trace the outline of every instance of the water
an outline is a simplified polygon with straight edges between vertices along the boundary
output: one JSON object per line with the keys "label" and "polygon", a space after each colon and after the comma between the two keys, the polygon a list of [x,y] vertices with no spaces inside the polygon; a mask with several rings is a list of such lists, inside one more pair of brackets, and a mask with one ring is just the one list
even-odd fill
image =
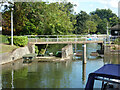
{"label": "water", "polygon": [[[1,76],[2,81],[1,81],[3,89],[4,88],[12,88],[10,87],[17,88],[84,88],[86,84],[86,83],[89,73],[93,72],[104,65],[104,64],[111,63],[115,64],[119,63],[120,64],[119,60],[118,60],[120,56],[115,56],[111,55],[113,56],[106,56],[103,58],[96,59],[92,60],[87,60],[87,64],[83,66],[81,60],[73,60],[72,62],[60,63],[50,63],[46,62],[46,63],[41,62],[43,63],[34,62],[28,65],[23,65],[21,60],[15,61],[13,65],[13,63],[5,64],[7,65],[2,65],[2,69]],[[99,48],[99,46],[93,45],[87,45],[87,57],[92,58],[94,58],[89,56],[91,55],[89,55],[91,51],[94,51]],[[95,86],[96,88],[100,88],[101,86],[100,87],[101,82],[95,82]],[[80,44],[80,48],[78,44],[78,49],[81,49],[81,45]]]}

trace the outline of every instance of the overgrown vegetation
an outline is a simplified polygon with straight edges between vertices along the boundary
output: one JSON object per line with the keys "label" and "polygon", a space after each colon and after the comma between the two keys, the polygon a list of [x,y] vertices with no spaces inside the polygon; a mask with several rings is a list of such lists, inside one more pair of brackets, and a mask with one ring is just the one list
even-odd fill
{"label": "overgrown vegetation", "polygon": [[35,45],[35,53],[38,55],[44,55],[46,51],[48,45]]}
{"label": "overgrown vegetation", "polygon": [[[28,38],[25,36],[14,36],[13,39],[13,44],[17,46],[23,47],[28,44]],[[8,38],[9,44],[11,44],[11,37]]]}
{"label": "overgrown vegetation", "polygon": [[39,53],[38,46],[35,45],[35,52],[38,56]]}
{"label": "overgrown vegetation", "polygon": [[115,39],[114,44],[120,45],[120,38],[116,38],[118,39]]}
{"label": "overgrown vegetation", "polygon": [[2,49],[1,48],[0,53],[3,53],[10,52],[16,49],[17,48],[19,47],[14,45],[15,46],[13,46],[5,44],[0,44],[0,46]]}
{"label": "overgrown vegetation", "polygon": [[8,40],[8,36],[2,35],[0,35],[0,43],[9,43]]}

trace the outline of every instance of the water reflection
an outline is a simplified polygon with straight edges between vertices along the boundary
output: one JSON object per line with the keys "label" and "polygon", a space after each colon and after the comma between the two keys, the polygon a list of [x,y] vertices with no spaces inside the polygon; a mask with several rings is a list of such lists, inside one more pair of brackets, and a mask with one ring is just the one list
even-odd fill
{"label": "water reflection", "polygon": [[1,78],[2,74],[2,68],[0,64],[0,89],[2,89],[2,76]]}
{"label": "water reflection", "polygon": [[82,81],[84,85],[86,81],[86,64],[83,64],[82,67]]}
{"label": "water reflection", "polygon": [[[2,79],[2,87],[5,88],[84,88],[88,77],[89,73],[93,72],[101,67],[105,64],[109,63],[114,64],[120,64],[120,59],[119,61],[120,56],[119,55],[115,56],[111,55],[112,56],[106,56],[103,58],[96,58],[93,60],[87,60],[87,64],[82,65],[82,60],[74,60],[70,62],[63,62],[59,63],[53,62],[55,63],[41,62],[43,63],[34,62],[30,64],[22,64],[22,60],[17,60],[19,61],[14,62],[14,64],[10,63],[5,65],[2,65],[2,76],[0,75]],[[89,53],[96,50],[94,46],[96,46],[96,48],[99,48],[95,45],[87,45],[87,56],[89,56]],[[100,85],[101,84],[97,82],[95,85],[95,86],[97,89]],[[82,49],[82,45],[77,45],[77,46],[80,50]],[[89,48],[92,47],[93,49]]]}
{"label": "water reflection", "polygon": [[106,63],[111,64],[120,64],[120,55],[112,55],[108,54],[110,55],[105,55],[104,58],[104,64],[108,64]]}

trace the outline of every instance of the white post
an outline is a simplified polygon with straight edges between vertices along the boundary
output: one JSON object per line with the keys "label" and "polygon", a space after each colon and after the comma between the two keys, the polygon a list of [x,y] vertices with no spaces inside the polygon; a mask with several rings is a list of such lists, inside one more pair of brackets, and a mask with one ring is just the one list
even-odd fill
{"label": "white post", "polygon": [[77,51],[77,43],[75,43],[75,54]]}
{"label": "white post", "polygon": [[36,39],[36,44],[37,42],[37,37]]}
{"label": "white post", "polygon": [[46,38],[46,42],[48,42],[48,38]]}
{"label": "white post", "polygon": [[82,45],[83,49],[83,64],[86,64],[86,44],[84,44]]}
{"label": "white post", "polygon": [[13,9],[12,7],[11,14],[11,44],[13,47]]}
{"label": "white post", "polygon": [[14,70],[12,68],[11,77],[12,75],[12,79],[11,84],[13,90],[14,87]]}
{"label": "white post", "polygon": [[57,36],[57,43],[58,41],[58,34]]}
{"label": "white post", "polygon": [[67,40],[68,42],[68,38],[67,36]]}
{"label": "white post", "polygon": [[108,31],[109,27],[108,26],[108,21],[107,24],[107,39],[110,45],[110,37]]}
{"label": "white post", "polygon": [[108,30],[109,26],[108,28],[108,21],[107,24],[107,35],[109,35]]}

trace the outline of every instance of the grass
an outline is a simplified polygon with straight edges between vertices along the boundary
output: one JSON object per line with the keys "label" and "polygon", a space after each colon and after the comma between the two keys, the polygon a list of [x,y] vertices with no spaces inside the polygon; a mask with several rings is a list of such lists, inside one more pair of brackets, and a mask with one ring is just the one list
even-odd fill
{"label": "grass", "polygon": [[0,53],[12,52],[14,49],[19,48],[18,46],[13,46],[5,44],[0,44],[0,48],[3,48],[1,49],[0,49]]}

